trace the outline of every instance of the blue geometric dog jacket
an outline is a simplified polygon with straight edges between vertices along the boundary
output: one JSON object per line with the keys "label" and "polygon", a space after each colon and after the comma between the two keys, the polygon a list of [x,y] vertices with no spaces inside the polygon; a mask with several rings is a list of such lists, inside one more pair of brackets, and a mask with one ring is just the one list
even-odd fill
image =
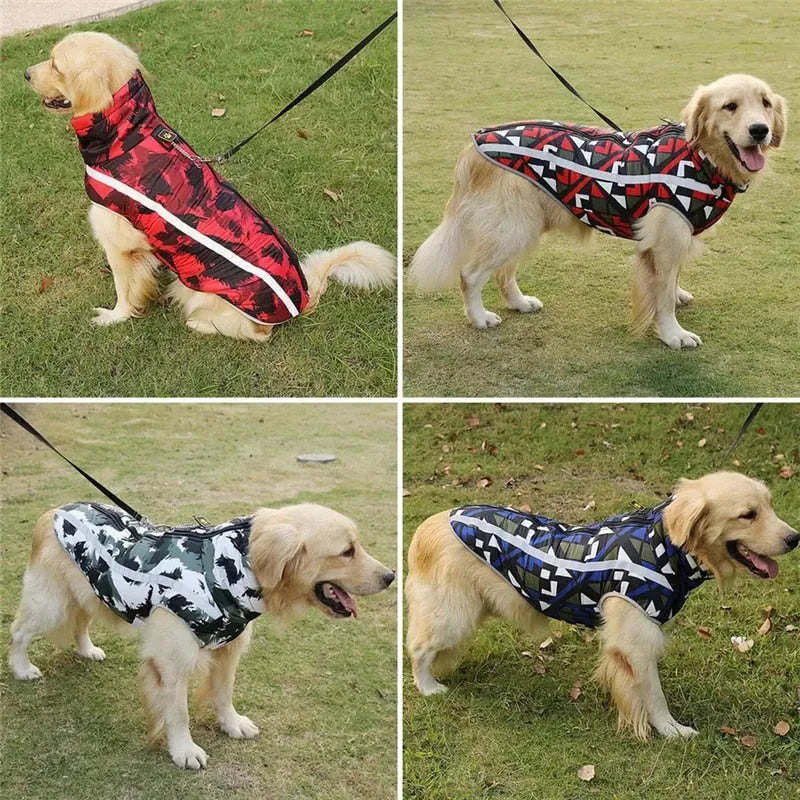
{"label": "blue geometric dog jacket", "polygon": [[248,549],[252,517],[240,517],[210,528],[199,525],[169,528],[135,520],[119,508],[99,503],[73,503],[57,508],[54,517],[54,532],[60,543],[87,578],[97,596],[109,609],[134,626],[141,625],[156,608],[164,608],[179,617],[193,632],[203,647],[214,649],[235,639],[264,610],[260,588],[249,566]]}
{"label": "blue geometric dog jacket", "polygon": [[604,598],[611,595],[623,597],[637,605],[655,622],[663,625],[678,612],[691,592],[712,576],[687,552],[673,544],[664,528],[663,513],[671,498],[653,507],[619,515],[590,525],[572,526],[545,517],[496,506],[466,506],[452,510],[449,519],[453,532],[472,553],[489,565],[521,594],[534,609],[552,618],[593,628],[601,623],[601,606]]}

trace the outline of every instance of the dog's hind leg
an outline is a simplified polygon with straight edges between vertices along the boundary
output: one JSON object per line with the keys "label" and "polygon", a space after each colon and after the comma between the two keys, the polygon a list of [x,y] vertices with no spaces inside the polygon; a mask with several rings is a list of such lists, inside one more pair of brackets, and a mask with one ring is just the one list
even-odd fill
{"label": "dog's hind leg", "polygon": [[231,642],[212,651],[208,673],[200,695],[211,702],[215,711],[221,730],[232,738],[247,739],[255,737],[259,732],[258,727],[247,717],[239,714],[234,707],[232,700],[236,669],[240,658],[249,645],[252,633],[250,624],[243,633]]}
{"label": "dog's hind leg", "polygon": [[93,204],[90,209],[89,218],[95,236],[103,248],[114,279],[116,302],[114,308],[95,308],[96,315],[93,320],[95,324],[103,326],[112,325],[143,314],[150,299],[156,296],[158,289],[156,275],[159,264],[144,234],[136,229],[124,218],[100,206]]}
{"label": "dog's hind leg", "polygon": [[169,753],[174,763],[180,768],[199,769],[206,766],[207,758],[205,751],[193,742],[190,731],[187,700],[188,684],[191,673],[201,664],[201,653],[197,640],[187,626],[168,611],[157,609],[142,627],[141,646],[144,695],[151,721],[150,734],[154,740],[162,730],[166,733]]}
{"label": "dog's hind leg", "polygon": [[597,679],[609,689],[619,712],[619,726],[631,728],[639,739],[647,739],[650,726],[667,738],[696,736],[697,731],[676,721],[669,711],[658,674],[658,661],[665,649],[666,639],[659,626],[626,599],[610,596],[603,603],[604,624],[600,631],[601,653],[596,674]]}

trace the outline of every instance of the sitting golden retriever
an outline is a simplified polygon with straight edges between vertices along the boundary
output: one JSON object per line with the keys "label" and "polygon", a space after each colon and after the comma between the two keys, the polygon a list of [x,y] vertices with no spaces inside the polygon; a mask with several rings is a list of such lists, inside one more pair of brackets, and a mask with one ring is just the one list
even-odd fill
{"label": "sitting golden retriever", "polygon": [[50,58],[25,70],[25,77],[50,112],[70,114],[86,169],[85,188],[92,203],[88,217],[95,236],[105,251],[113,275],[117,298],[114,308],[96,308],[95,324],[110,325],[141,315],[158,291],[156,272],[160,263],[176,275],[166,294],[181,307],[188,327],[203,334],[219,333],[233,338],[263,341],[270,337],[273,326],[313,310],[331,278],[364,290],[386,288],[394,282],[395,261],[388,252],[370,242],[357,242],[329,251],[314,251],[300,260],[276,228],[190,148],[189,144],[158,115],[136,52],[104,33],[72,33],[54,46]]}
{"label": "sitting golden retriever", "polygon": [[682,328],[675,317],[676,305],[685,305],[694,298],[678,285],[680,267],[697,248],[696,236],[715,223],[763,168],[769,150],[781,146],[787,128],[785,100],[760,79],[745,75],[730,75],[697,89],[682,114],[683,125],[669,123],[644,131],[621,133],[546,121],[512,123],[479,130],[456,164],[453,194],[447,204],[443,221],[420,247],[412,261],[409,277],[421,290],[437,290],[460,280],[467,319],[476,329],[498,326],[501,317],[483,307],[481,293],[492,273],[507,307],[523,313],[541,310],[542,304],[536,297],[523,295],[516,281],[517,263],[547,231],[561,230],[580,239],[588,236],[592,227],[612,235],[637,240],[633,288],[633,328],[640,335],[654,322],[659,338],[672,349],[693,348],[702,343],[699,336]]}
{"label": "sitting golden retriever", "polygon": [[371,595],[386,589],[394,579],[394,573],[368,554],[359,542],[354,521],[328,508],[310,503],[257,511],[251,516],[237,518],[216,526],[161,527],[135,519],[118,508],[98,503],[74,503],[46,512],[35,525],[30,560],[24,575],[22,597],[11,631],[10,667],[16,679],[31,680],[42,676],[26,652],[34,636],[47,635],[66,647],[73,642],[81,658],[103,660],[106,654],[89,639],[89,624],[96,617],[118,626],[128,623],[141,630],[142,679],[153,739],[164,730],[171,758],[178,767],[196,769],[206,766],[206,753],[193,742],[189,728],[186,691],[193,671],[206,673],[201,695],[212,703],[221,730],[233,738],[252,738],[259,732],[254,722],[236,711],[231,700],[238,661],[250,642],[253,620],[263,611],[284,622],[313,607],[334,618],[357,616],[356,595]]}
{"label": "sitting golden retriever", "polygon": [[667,641],[660,627],[678,612],[690,592],[712,577],[721,585],[740,571],[761,578],[775,578],[779,567],[772,557],[791,551],[800,541],[800,535],[774,513],[769,490],[761,483],[736,473],[720,472],[680,482],[671,498],[652,508],[633,511],[590,525],[573,527],[541,516],[493,506],[468,506],[434,515],[419,525],[409,548],[406,593],[409,612],[407,642],[416,686],[426,696],[447,690],[433,676],[455,667],[461,648],[487,616],[503,618],[542,640],[549,635],[547,616],[600,629],[601,650],[596,677],[609,688],[619,712],[619,726],[629,726],[643,740],[652,728],[665,737],[693,736],[696,730],[678,723],[670,714],[659,680],[657,665]]}

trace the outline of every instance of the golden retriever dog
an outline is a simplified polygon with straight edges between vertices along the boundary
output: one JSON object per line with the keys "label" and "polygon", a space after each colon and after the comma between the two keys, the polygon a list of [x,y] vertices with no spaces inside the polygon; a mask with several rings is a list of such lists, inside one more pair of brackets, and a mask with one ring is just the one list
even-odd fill
{"label": "golden retriever dog", "polygon": [[[659,338],[672,349],[693,348],[702,343],[699,336],[681,327],[675,315],[676,307],[690,302],[694,296],[677,285],[681,266],[699,248],[695,235],[714,223],[731,201],[763,168],[769,151],[780,146],[787,131],[786,101],[763,81],[747,75],[728,75],[706,86],[699,86],[682,112],[685,130],[676,125],[625,135],[622,163],[631,157],[637,162],[614,187],[602,181],[607,172],[569,170],[569,152],[551,150],[557,157],[540,155],[550,147],[547,136],[533,146],[525,139],[530,129],[515,139],[503,140],[506,154],[523,154],[520,160],[498,158],[495,146],[480,150],[478,138],[462,152],[455,169],[454,188],[441,223],[413,256],[409,278],[422,291],[435,291],[460,281],[466,316],[473,326],[480,329],[499,325],[502,318],[482,306],[482,288],[493,273],[506,307],[525,314],[543,308],[538,298],[523,294],[517,283],[517,262],[549,231],[562,231],[580,240],[589,237],[591,226],[636,242],[633,288],[633,329],[642,335],[654,322]],[[627,195],[641,181],[642,168],[649,177],[654,171],[643,165],[632,139],[662,130],[689,147],[681,164],[671,162],[672,177],[657,176],[660,185],[651,184],[649,201]],[[581,209],[593,207],[585,184],[593,179],[591,193],[606,204],[604,218],[592,217]],[[716,202],[715,216],[704,216],[701,207],[690,206],[690,190],[703,190],[708,215]],[[569,125],[546,123],[512,123],[488,131],[537,125],[552,133]],[[543,181],[565,181],[570,192],[562,203]],[[586,158],[605,144],[609,133],[586,128],[594,140]],[[663,187],[685,181],[690,174],[693,179],[675,191],[684,195],[664,200]],[[523,163],[535,147],[538,161]],[[544,178],[537,179],[535,171],[545,169]],[[651,143],[648,157],[658,158]],[[620,164],[609,161],[611,172]],[[613,214],[617,215],[612,223],[605,222]]]}
{"label": "golden retriever dog", "polygon": [[[195,769],[206,767],[207,755],[191,738],[187,702],[188,683],[194,671],[205,675],[200,697],[210,701],[222,731],[233,738],[251,738],[259,734],[258,726],[235,710],[232,700],[237,663],[250,643],[253,618],[263,611],[283,623],[314,607],[332,619],[358,615],[355,595],[371,595],[386,589],[394,579],[394,572],[369,555],[358,541],[356,524],[344,515],[317,504],[300,504],[277,509],[259,508],[252,517],[240,518],[213,529],[220,536],[239,536],[242,519],[249,539],[217,539],[213,555],[213,579],[207,556],[197,567],[208,578],[209,595],[191,586],[197,576],[184,570],[180,590],[192,601],[181,607],[169,593],[180,563],[187,555],[199,533],[177,528],[151,537],[148,544],[162,561],[132,584],[126,571],[115,564],[92,583],[89,576],[100,562],[89,563],[89,574],[79,567],[78,550],[69,553],[57,531],[74,531],[81,526],[77,513],[91,513],[102,521],[117,520],[116,530],[137,527],[112,507],[84,502],[46,512],[35,525],[30,560],[24,575],[22,597],[11,630],[10,668],[16,678],[26,680],[42,677],[38,668],[30,662],[27,651],[34,636],[46,635],[62,646],[74,645],[80,657],[94,661],[104,660],[106,654],[90,639],[89,626],[94,617],[127,630],[131,620],[141,633],[142,685],[153,740],[164,731],[170,756],[177,767]],[[200,611],[210,596],[225,613],[208,628]],[[125,603],[139,603],[137,619],[123,618],[126,608],[115,604],[125,594]],[[243,616],[225,600],[232,592],[249,612]],[[178,532],[180,545],[173,542],[166,554],[159,548]],[[230,542],[240,542],[238,573]],[[74,528],[57,528],[59,519],[73,520]],[[129,550],[125,563],[130,567],[135,550]],[[79,546],[89,549],[90,532]],[[160,602],[152,599],[152,592],[162,593]],[[97,559],[99,545],[89,552]]]}
{"label": "golden retriever dog", "polygon": [[[298,264],[307,284],[307,296],[298,304],[299,286],[287,306],[262,259],[277,258],[282,268],[289,271],[294,289],[300,283],[296,257],[287,253],[287,244],[267,228],[274,241],[267,247],[262,245],[265,227],[251,221],[242,235],[243,224],[224,223],[234,241],[254,245],[243,253],[222,246],[216,231],[223,227],[212,223],[232,206],[233,188],[225,183],[226,207],[217,202],[207,211],[211,219],[201,223],[210,235],[204,235],[194,215],[183,216],[176,222],[169,209],[147,207],[152,212],[146,222],[141,221],[145,208],[136,205],[136,227],[127,217],[93,200],[88,214],[92,231],[104,250],[114,278],[116,302],[113,308],[97,308],[94,323],[105,327],[142,315],[158,291],[156,276],[161,262],[176,271],[175,262],[194,253],[201,263],[215,263],[214,276],[200,292],[175,278],[165,294],[181,308],[188,328],[203,334],[219,333],[232,338],[264,341],[271,336],[273,323],[284,321],[285,314],[276,318],[275,307],[294,316],[314,310],[330,278],[362,290],[376,290],[392,286],[395,273],[394,257],[378,245],[358,241],[330,251],[317,250],[305,256]],[[136,52],[102,32],[81,32],[68,35],[53,47],[50,58],[25,70],[25,78],[42,99],[43,107],[57,114],[67,114],[97,124],[96,118],[85,116],[105,114],[113,116],[112,133],[117,132],[117,144],[106,144],[110,154],[117,145],[130,157],[127,147],[141,147],[143,137],[160,135],[158,126],[152,133],[138,109],[117,121],[118,94],[143,70]],[[171,186],[167,197],[192,196],[194,203],[207,202],[198,198],[188,167],[183,186]],[[161,125],[161,132],[179,155],[198,163],[173,131]],[[117,186],[124,195],[117,204],[130,209],[131,189]],[[182,250],[167,257],[153,242]],[[120,131],[126,124],[134,125],[140,140]],[[239,295],[232,298],[228,286],[233,273]],[[206,183],[217,180],[210,168],[204,165]],[[93,138],[91,148],[103,146],[102,136]],[[196,286],[195,271],[188,270],[189,282]],[[260,216],[248,203],[251,215]],[[175,245],[175,236],[186,236]]]}
{"label": "golden retriever dog", "polygon": [[[420,524],[409,547],[406,592],[408,611],[407,645],[417,689],[426,696],[447,691],[434,677],[456,667],[462,647],[486,617],[502,618],[541,640],[549,635],[548,616],[600,627],[601,648],[596,676],[610,691],[618,710],[620,727],[630,726],[638,738],[647,738],[651,727],[664,737],[689,737],[697,731],[674,720],[660,686],[657,664],[668,641],[660,626],[679,610],[689,592],[710,577],[722,585],[741,572],[761,578],[775,577],[779,567],[772,557],[796,548],[800,535],[774,513],[769,490],[762,483],[736,473],[719,472],[679,483],[671,499],[655,507],[612,518],[582,530],[510,509],[467,507],[434,515]],[[538,560],[538,567],[516,568],[513,548]],[[517,530],[507,520],[523,519]],[[503,549],[502,537],[511,545]]]}

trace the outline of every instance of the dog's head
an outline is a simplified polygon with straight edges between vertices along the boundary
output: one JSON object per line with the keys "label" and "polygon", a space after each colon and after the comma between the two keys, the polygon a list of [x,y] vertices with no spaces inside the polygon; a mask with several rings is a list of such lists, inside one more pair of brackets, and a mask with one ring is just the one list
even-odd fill
{"label": "dog's head", "polygon": [[79,32],[68,35],[53,47],[50,58],[25,70],[25,78],[41,97],[44,107],[56,113],[69,113],[76,117],[84,114],[101,112],[112,104],[112,97],[141,67],[137,54],[127,46],[106,34],[94,32]]}
{"label": "dog's head", "polygon": [[356,525],[351,519],[326,507],[313,504],[303,504],[277,509],[261,509],[254,515],[249,551],[251,568],[262,590],[267,608],[278,617],[292,617],[311,607],[316,607],[328,616],[342,618],[357,615],[357,604],[353,595],[372,595],[385,589],[394,581],[395,573],[368,554],[358,540]]}
{"label": "dog's head", "polygon": [[686,138],[710,156],[719,170],[729,179],[738,184],[745,184],[766,165],[766,150],[779,147],[785,137],[787,126],[786,100],[772,90],[763,80],[747,75],[728,75],[706,86],[699,86],[681,115],[686,125]]}
{"label": "dog's head", "polygon": [[694,480],[681,480],[676,488],[673,500],[665,510],[664,519],[670,539],[696,557],[721,580],[732,578],[740,568],[753,576],[761,578],[774,578],[778,572],[778,563],[771,557],[788,553],[800,543],[800,534],[777,516],[773,508],[770,491],[763,483],[737,473],[719,472]]}

